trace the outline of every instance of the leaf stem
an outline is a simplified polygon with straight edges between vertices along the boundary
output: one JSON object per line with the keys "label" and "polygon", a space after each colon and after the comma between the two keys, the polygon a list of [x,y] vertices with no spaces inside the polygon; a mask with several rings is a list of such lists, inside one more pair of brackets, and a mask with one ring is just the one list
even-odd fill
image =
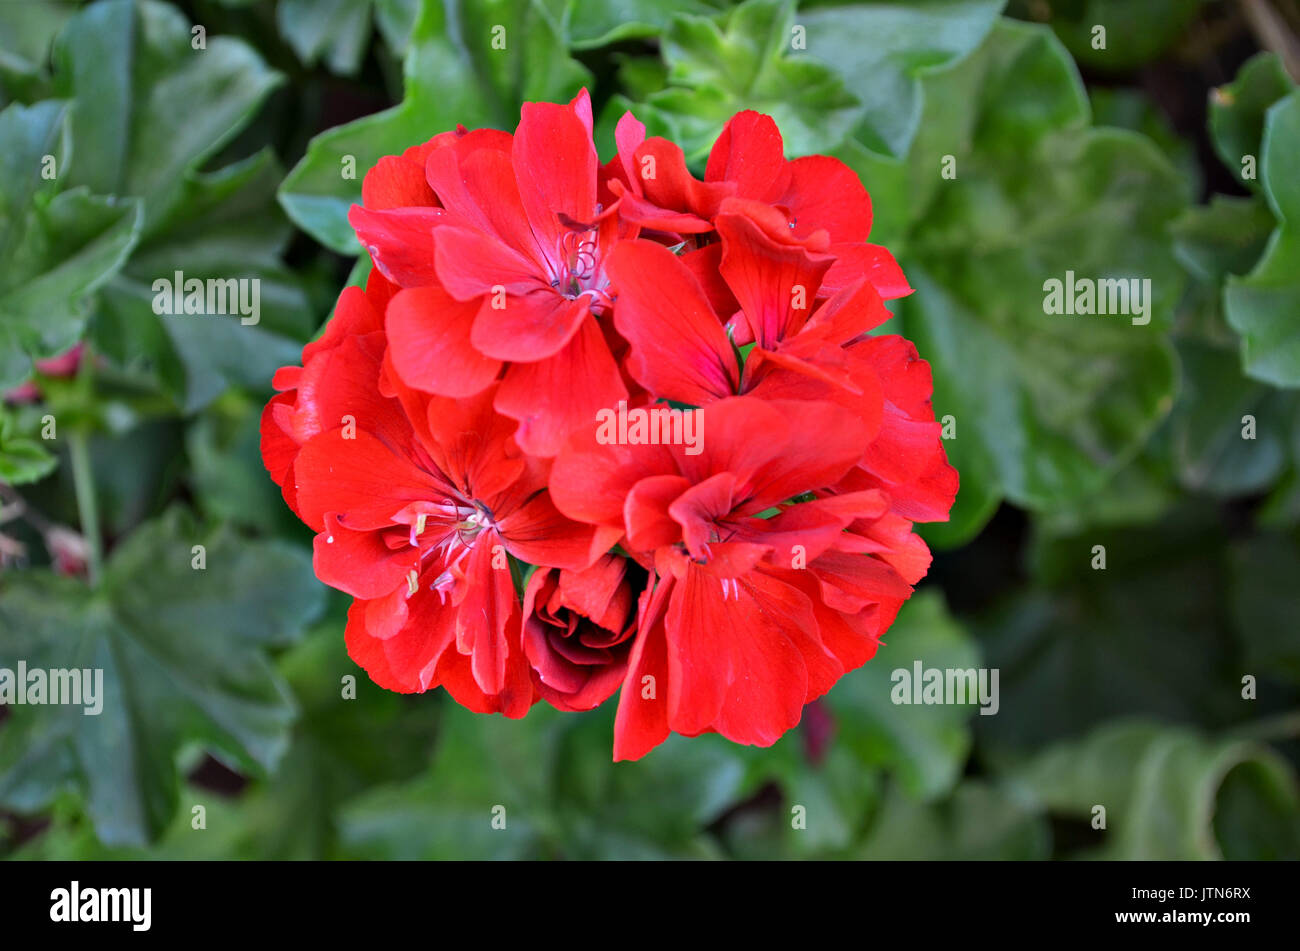
{"label": "leaf stem", "polygon": [[92,587],[97,586],[102,570],[102,543],[93,475],[91,471],[87,437],[84,432],[76,431],[70,438],[70,455],[81,530],[87,544],[88,559],[87,563],[89,579]]}

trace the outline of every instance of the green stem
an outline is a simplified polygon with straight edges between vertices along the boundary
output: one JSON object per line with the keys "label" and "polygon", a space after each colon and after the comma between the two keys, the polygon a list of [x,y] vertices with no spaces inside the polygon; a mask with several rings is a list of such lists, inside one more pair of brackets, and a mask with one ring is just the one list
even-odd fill
{"label": "green stem", "polygon": [[70,440],[70,455],[81,530],[88,547],[88,573],[92,587],[97,586],[102,570],[102,543],[93,475],[91,471],[87,437],[83,432],[74,432]]}

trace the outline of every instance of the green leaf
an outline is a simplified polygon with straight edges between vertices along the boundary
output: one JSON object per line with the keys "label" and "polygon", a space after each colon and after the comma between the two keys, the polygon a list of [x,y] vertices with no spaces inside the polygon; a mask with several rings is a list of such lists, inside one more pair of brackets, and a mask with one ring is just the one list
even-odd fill
{"label": "green leaf", "polygon": [[1242,361],[1249,376],[1277,386],[1300,387],[1300,325],[1295,318],[1300,301],[1300,179],[1295,170],[1296,155],[1300,154],[1300,90],[1295,90],[1268,110],[1265,121],[1260,161],[1263,190],[1278,224],[1259,263],[1248,276],[1229,279],[1225,295],[1226,320],[1242,337]]}
{"label": "green leaf", "polygon": [[[363,175],[384,155],[397,154],[459,124],[514,129],[522,101],[558,101],[570,99],[591,78],[586,69],[567,55],[558,26],[539,0],[458,0],[445,6],[438,0],[424,0],[405,60],[405,97],[400,105],[322,133],[313,139],[305,156],[284,180],[279,192],[280,202],[292,220],[325,246],[342,254],[357,254],[361,249],[346,218],[349,206],[360,201]],[[498,43],[494,48],[494,26],[505,29]]]}
{"label": "green leaf", "polygon": [[[60,160],[57,187],[65,189],[37,212],[44,229],[60,237],[40,244],[26,256],[64,259],[47,276],[32,276],[21,253],[15,276],[25,278],[20,288],[0,297],[0,308],[24,314],[22,322],[0,331],[0,345],[8,338],[29,351],[65,348],[79,337],[89,309],[83,298],[112,275],[78,278],[90,264],[121,266],[143,214],[140,244],[128,265],[101,291],[94,328],[97,348],[126,368],[148,370],[184,411],[198,409],[233,382],[265,386],[276,367],[292,360],[316,323],[298,279],[279,266],[277,259],[291,232],[271,201],[280,173],[269,151],[213,173],[197,170],[249,121],[278,78],[243,41],[214,36],[196,50],[187,20],[166,4],[110,1],[82,9],[55,42],[56,87],[73,98],[69,122],[70,149],[65,168]],[[153,309],[155,280],[173,280],[178,271],[188,279],[258,281],[264,313],[255,328],[230,317],[160,317]],[[80,234],[91,227],[104,227],[118,219],[105,239],[78,252]],[[30,180],[40,163],[27,154],[19,181]],[[87,188],[134,198],[124,202],[89,197]],[[80,304],[57,309],[49,297],[55,290]],[[0,368],[22,365],[0,346]],[[30,326],[39,311],[41,340],[34,346]],[[42,106],[52,116],[56,105]]]}
{"label": "green leaf", "polygon": [[444,706],[433,766],[426,774],[410,782],[376,787],[345,806],[340,814],[340,837],[345,856],[369,859],[493,859],[542,857],[547,839],[554,841],[556,822],[553,806],[556,754],[562,723],[554,709],[538,706],[522,721],[475,714],[448,701]]}
{"label": "green leaf", "polygon": [[372,14],[391,51],[398,56],[404,55],[418,11],[419,0],[282,0],[275,8],[276,22],[281,35],[305,65],[312,66],[323,60],[332,73],[355,76],[361,67],[370,44]]}
{"label": "green leaf", "polygon": [[1195,339],[1180,339],[1177,344],[1185,384],[1168,422],[1168,437],[1174,470],[1180,483],[1189,490],[1225,495],[1243,495],[1267,489],[1282,473],[1288,464],[1288,439],[1291,420],[1296,410],[1296,399],[1243,377],[1235,348],[1225,348]]}
{"label": "green leaf", "polygon": [[22,382],[31,372],[32,360],[60,354],[78,340],[88,314],[88,297],[120,267],[137,239],[140,223],[138,203],[91,195],[84,187],[60,193],[58,177],[67,155],[64,103],[49,101],[30,107],[13,104],[0,113],[0,139],[7,144],[0,158],[0,257],[7,263],[0,275],[0,391]]}
{"label": "green leaf", "polygon": [[[1077,72],[1059,42],[1043,27],[1001,21],[981,48],[953,68],[925,77],[925,117],[902,171],[864,149],[842,155],[860,173],[877,209],[894,206],[891,229],[906,232],[892,245],[917,293],[897,303],[902,322],[883,329],[908,335],[933,368],[936,416],[954,415],[958,436],[945,444],[962,477],[961,494],[973,494],[949,542],[967,537],[1004,497],[1031,510],[1055,510],[1093,495],[1136,454],[1174,402],[1175,362],[1165,331],[1185,278],[1173,255],[1166,228],[1184,206],[1183,187],[1173,166],[1147,138],[1126,130],[1088,128],[1088,105]],[[1066,282],[1070,271],[1078,278],[1150,281],[1144,316],[1048,314],[1048,280]],[[949,156],[955,178],[940,175]]]}
{"label": "green leaf", "polygon": [[97,192],[141,197],[144,201],[146,232],[151,233],[182,198],[188,175],[225,145],[249,120],[281,77],[266,66],[256,52],[243,41],[222,36],[207,37],[205,49],[193,49],[190,24],[177,10],[163,3],[108,0],[85,7],[67,26],[55,45],[56,87],[61,95],[74,99],[70,125],[75,152],[67,170],[67,186],[84,185]]}
{"label": "green leaf", "polygon": [[906,155],[922,117],[923,87],[919,77],[965,57],[980,45],[996,22],[1006,0],[923,0],[911,3],[869,2],[800,11],[796,22],[807,29],[807,53],[840,75],[849,91],[863,104],[863,115],[855,130],[856,139],[873,150],[899,156]]}
{"label": "green leaf", "polygon": [[1201,193],[1203,177],[1200,159],[1193,144],[1181,136],[1151,97],[1141,90],[1122,87],[1089,86],[1094,125],[1124,128],[1141,133],[1156,143],[1179,170],[1186,195],[1192,201]]}
{"label": "green leaf", "polygon": [[550,4],[558,12],[563,34],[571,48],[586,50],[628,40],[657,37],[666,29],[675,15],[711,15],[724,5],[718,0],[603,0],[599,3],[589,3],[582,0],[561,0]]}
{"label": "green leaf", "polygon": [[1189,208],[1172,226],[1179,258],[1194,276],[1204,281],[1219,283],[1230,274],[1246,274],[1259,259],[1274,223],[1266,205],[1256,198],[1215,195],[1208,205]]}
{"label": "green leaf", "polygon": [[[566,857],[587,859],[617,857],[613,844],[623,848],[634,842],[642,852],[684,850],[736,800],[743,786],[745,768],[736,747],[718,737],[688,739],[674,735],[642,759],[627,763],[613,763],[611,754],[615,705],[613,701],[600,710],[571,719],[577,721],[563,735],[558,752],[556,798],[566,832],[560,838]],[[617,842],[610,842],[610,831],[616,831]]]}
{"label": "green leaf", "polygon": [[1030,558],[1034,585],[1015,595],[983,619],[977,630],[989,665],[1000,669],[1000,710],[997,716],[975,718],[982,747],[993,757],[1009,749],[1034,749],[1056,738],[1078,734],[1117,716],[1146,715],[1210,727],[1236,722],[1249,713],[1241,701],[1233,638],[1223,622],[1228,610],[1225,595],[1226,554],[1220,533],[1191,510],[1177,509],[1156,525],[1119,529],[1092,528],[1067,536],[1036,535]]}
{"label": "green leaf", "polygon": [[1300,411],[1293,417],[1289,442],[1289,451],[1291,467],[1259,511],[1258,521],[1261,526],[1276,529],[1300,526]]}
{"label": "green leaf", "polygon": [[293,530],[294,520],[277,487],[266,475],[260,451],[260,432],[261,402],[235,390],[227,393],[188,427],[185,436],[185,446],[191,467],[191,483],[196,500],[207,518],[262,532],[278,527],[287,532]]}
{"label": "green leaf", "polygon": [[[300,279],[278,262],[291,230],[273,199],[281,172],[270,151],[266,150],[212,174],[191,173],[186,176],[176,204],[138,248],[121,274],[101,292],[99,315],[93,328],[96,347],[127,367],[142,365],[150,369],[181,409],[190,413],[208,404],[233,383],[266,389],[277,367],[298,361],[303,342],[310,337],[318,321]],[[163,279],[173,288],[179,272],[183,280],[256,282],[258,312],[249,316],[229,303],[222,314],[159,314],[154,308],[157,292],[153,282]],[[250,296],[255,285],[246,283]]]}
{"label": "green leaf", "polygon": [[1235,546],[1231,554],[1232,614],[1238,634],[1246,648],[1243,660],[1243,674],[1251,674],[1261,681],[1282,678],[1300,685],[1300,646],[1295,635],[1295,619],[1300,611],[1294,579],[1300,576],[1300,549],[1294,537],[1278,534],[1266,534],[1253,537]]}
{"label": "green leaf", "polygon": [[51,827],[13,856],[20,859],[167,860],[320,860],[337,856],[336,811],[343,802],[378,784],[408,779],[426,769],[439,708],[426,698],[402,696],[375,686],[348,658],[342,632],[347,599],[336,597],[337,611],[279,659],[279,666],[303,711],[294,726],[292,743],[273,775],[255,778],[232,800],[190,783],[182,788],[181,801],[205,806],[207,826],[195,831],[189,809],[181,809],[160,840],[147,848],[101,846],[80,810],[54,806]]}
{"label": "green leaf", "polygon": [[[1051,25],[1075,59],[1091,68],[1107,72],[1122,72],[1133,69],[1158,57],[1182,36],[1189,23],[1197,16],[1202,0],[1144,0],[1140,4],[1127,0],[1085,0],[1081,3],[1067,1],[1050,5],[1053,15]],[[1104,36],[1095,30],[1099,26],[1104,28]]]}
{"label": "green leaf", "polygon": [[956,788],[951,797],[942,802],[925,805],[892,788],[861,847],[856,852],[854,858],[889,861],[942,860],[946,861],[1041,860],[1049,857],[1051,832],[1039,809],[1017,790],[968,780]]}
{"label": "green leaf", "polygon": [[[304,553],[276,542],[248,542],[226,531],[200,536],[178,510],[139,529],[112,555],[102,591],[94,594],[77,581],[35,572],[5,578],[0,606],[0,628],[11,634],[0,645],[0,664],[13,670],[21,660],[31,669],[84,668],[103,671],[101,713],[87,716],[80,705],[17,706],[0,733],[0,801],[24,812],[46,806],[60,789],[72,787],[83,793],[99,838],[107,844],[141,844],[160,835],[177,806],[176,756],[184,744],[198,743],[252,773],[272,769],[284,753],[294,712],[292,700],[264,651],[291,642],[320,609],[322,593]],[[195,543],[206,546],[206,571],[192,568]]]}
{"label": "green leaf", "polygon": [[[144,520],[158,513],[160,506],[176,489],[178,461],[184,457],[181,427],[174,418],[152,418],[142,420],[130,417],[121,432],[95,433],[89,438],[89,452],[95,483],[102,529],[109,536],[123,535]],[[76,489],[70,466],[60,466],[50,482],[34,488],[31,493],[33,504],[53,517],[74,524],[78,516],[75,500]],[[66,412],[56,411],[60,435],[66,435]]]}
{"label": "green leaf", "polygon": [[276,20],[280,33],[305,65],[311,66],[323,58],[333,73],[352,75],[356,73],[367,50],[371,34],[371,0],[281,0],[276,9]]}
{"label": "green leaf", "polygon": [[911,685],[918,662],[924,670],[967,670],[980,668],[979,650],[960,625],[951,618],[938,592],[922,590],[907,602],[873,659],[857,671],[847,674],[830,692],[826,702],[835,715],[840,737],[864,764],[892,769],[909,795],[929,800],[950,790],[958,780],[971,745],[970,719],[975,713],[978,697],[971,697],[966,704],[929,704],[895,703],[895,693],[911,698],[913,693],[900,684],[901,672],[905,672]]}
{"label": "green leaf", "polygon": [[57,460],[39,441],[21,435],[18,431],[18,424],[13,414],[0,402],[0,483],[20,485],[40,480],[55,468]]}
{"label": "green leaf", "polygon": [[1193,731],[1145,721],[1111,723],[1081,739],[1057,743],[1017,770],[1014,778],[1051,811],[1092,820],[1095,806],[1105,806],[1104,845],[1085,857],[1128,860],[1251,859],[1300,858],[1300,794],[1295,775],[1284,759],[1262,743],[1230,738],[1208,738]]}
{"label": "green leaf", "polygon": [[75,3],[64,0],[25,0],[21,2],[0,4],[0,106],[9,98],[27,102],[40,97],[39,93],[45,84],[50,48],[56,34],[77,9]]}
{"label": "green leaf", "polygon": [[[1254,191],[1260,190],[1259,167],[1266,112],[1272,105],[1289,93],[1295,86],[1275,53],[1259,53],[1244,64],[1233,82],[1213,90],[1210,97],[1208,122],[1211,142],[1220,158],[1241,185]],[[1247,164],[1255,166],[1255,173],[1248,177],[1244,174]],[[1243,162],[1248,157],[1254,161],[1249,163]]]}
{"label": "green leaf", "polygon": [[[662,53],[668,68],[668,86],[630,107],[652,135],[664,135],[681,146],[690,162],[697,163],[705,157],[726,121],[739,110],[752,109],[772,115],[782,132],[787,153],[797,155],[828,151],[843,141],[862,115],[862,106],[833,70],[809,57],[792,53],[791,42],[795,16],[792,0],[748,0],[728,13],[722,23],[705,16],[676,15],[661,39]],[[616,112],[628,104],[617,97],[610,107]]]}

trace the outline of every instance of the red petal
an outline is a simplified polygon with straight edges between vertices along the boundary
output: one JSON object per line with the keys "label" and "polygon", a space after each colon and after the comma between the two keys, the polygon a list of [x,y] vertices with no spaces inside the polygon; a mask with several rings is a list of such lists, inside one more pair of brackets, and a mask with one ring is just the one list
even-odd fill
{"label": "red petal", "polygon": [[602,552],[592,550],[595,533],[592,526],[573,521],[560,513],[547,494],[541,494],[497,523],[509,551],[523,561],[530,564],[560,568],[578,569],[587,568]]}
{"label": "red petal", "polygon": [[892,254],[882,246],[869,244],[837,244],[830,246],[830,252],[836,256],[836,262],[825,275],[822,287],[823,293],[832,293],[853,285],[865,274],[883,299],[890,300],[910,295],[913,290]]}
{"label": "red petal", "polygon": [[770,201],[786,192],[791,173],[783,153],[783,140],[774,120],[769,116],[746,109],[730,119],[712,148],[706,168],[705,179],[710,182],[725,180],[736,183],[738,197]]}
{"label": "red petal", "polygon": [[514,139],[512,157],[521,200],[530,224],[543,253],[552,261],[559,260],[561,237],[570,230],[560,216],[574,222],[591,223],[595,217],[598,160],[588,123],[590,105],[587,99],[585,114],[580,97],[568,106],[546,103],[525,103]]}
{"label": "red petal", "polygon": [[260,426],[261,440],[261,452],[264,465],[276,484],[283,487],[288,479],[299,450],[299,445],[289,435],[277,420],[277,407],[292,407],[296,399],[295,392],[277,393],[267,404],[262,413]]}
{"label": "red petal", "polygon": [[499,518],[509,514],[545,484],[546,472],[536,470],[541,464],[524,457],[512,437],[518,424],[494,410],[495,388],[489,388],[469,398],[430,397],[424,409],[427,419],[428,442],[426,446],[432,463],[463,496],[481,501]]}
{"label": "red petal", "polygon": [[352,530],[343,525],[338,516],[332,513],[326,516],[326,529],[315,537],[313,547],[315,573],[321,581],[358,598],[373,599],[385,596],[401,585],[410,571],[419,567],[419,551],[411,546],[393,551],[386,545],[380,532]]}
{"label": "red petal", "polygon": [[576,431],[569,443],[557,457],[551,470],[549,486],[552,498],[559,509],[570,517],[593,524],[624,527],[624,501],[637,483],[643,479],[663,475],[679,475],[672,447],[657,445],[634,446],[598,442],[597,433],[592,429],[583,428]]}
{"label": "red petal", "polygon": [[801,157],[789,163],[790,179],[787,192],[776,201],[789,208],[794,220],[794,233],[799,237],[807,237],[815,230],[826,229],[834,242],[860,243],[866,241],[872,224],[872,207],[869,195],[855,172],[837,158],[820,155]]}
{"label": "red petal", "polygon": [[722,201],[736,192],[736,184],[732,182],[700,181],[690,174],[682,149],[678,145],[660,137],[653,137],[645,141],[636,151],[635,173],[641,184],[646,199],[650,204],[671,212],[688,212],[701,219],[712,219]]}
{"label": "red petal", "polygon": [[[467,136],[455,151],[448,150],[430,155],[426,174],[448,210],[447,222],[495,237],[536,264],[540,273],[536,241],[529,226],[520,197],[510,153],[512,140],[509,135],[491,130],[478,130]],[[489,134],[485,145],[478,145]]]}
{"label": "red petal", "polygon": [[303,447],[294,466],[299,504],[304,520],[318,532],[324,530],[326,513],[338,513],[348,527],[361,532],[393,525],[393,516],[412,502],[444,497],[447,489],[438,480],[398,455],[371,433],[358,429],[353,439],[345,438],[343,429],[335,429],[313,437]]}
{"label": "red petal", "polygon": [[816,622],[809,599],[793,587],[758,571],[737,579],[734,592],[724,601],[722,580],[707,567],[689,564],[684,582],[674,591],[667,619],[671,728],[690,736],[711,728],[737,743],[769,746],[797,723],[809,690],[809,660],[816,666],[815,680],[833,680],[841,668],[816,639]]}
{"label": "red petal", "polygon": [[692,486],[689,481],[680,475],[673,474],[648,477],[637,482],[627,494],[623,508],[628,544],[632,551],[650,551],[682,540],[682,527],[669,513],[669,507]]}
{"label": "red petal", "polygon": [[627,392],[607,344],[595,319],[583,320],[578,331],[561,351],[552,357],[532,363],[516,363],[509,367],[497,393],[495,404],[497,410],[519,421],[519,428],[515,437],[521,448],[529,454],[546,458],[555,456],[571,433],[583,427],[594,433],[598,410],[612,407],[627,397]]}
{"label": "red petal", "polygon": [[403,288],[438,283],[434,262],[434,229],[447,214],[441,209],[417,207],[375,211],[354,204],[349,211],[349,220],[359,240],[369,253],[376,267],[390,280]]}
{"label": "red petal", "polygon": [[409,206],[437,206],[437,199],[425,178],[423,164],[401,156],[384,156],[363,176],[362,201],[366,208],[373,210],[384,210]]}
{"label": "red petal", "polygon": [[834,261],[827,255],[811,254],[801,245],[777,243],[747,215],[726,213],[719,215],[716,224],[723,246],[720,270],[740,305],[760,347],[771,350],[780,341],[798,332],[809,319],[823,277]]}
{"label": "red petal", "polygon": [[458,651],[471,656],[471,670],[475,682],[486,695],[498,694],[505,689],[507,680],[507,662],[510,650],[507,640],[507,627],[517,609],[513,581],[503,543],[495,531],[484,531],[477,537],[465,571],[465,578],[468,589],[458,608],[456,626]]}
{"label": "red petal", "polygon": [[663,579],[653,588],[647,588],[641,598],[639,631],[633,646],[621,692],[615,723],[613,758],[617,761],[638,759],[665,740],[669,734],[668,717],[669,676],[664,616],[670,593],[676,584],[671,580]]}
{"label": "red petal", "polygon": [[422,589],[405,602],[408,615],[407,621],[398,632],[386,638],[375,637],[366,623],[367,608],[376,602],[355,601],[349,613],[346,635],[348,651],[353,660],[365,669],[380,687],[405,693],[423,692],[434,685],[434,669],[439,657],[445,653],[455,653],[447,649],[453,644],[455,609],[441,603],[436,595]]}
{"label": "red petal", "polygon": [[390,303],[386,317],[387,332],[390,345],[389,353],[395,370],[409,386],[450,397],[467,397],[481,391],[493,382],[501,368],[500,362],[483,356],[470,344],[470,328],[480,305],[476,301],[459,302],[438,286],[401,290]]}
{"label": "red petal", "polygon": [[618,160],[621,166],[625,181],[636,189],[637,195],[642,192],[636,184],[639,180],[635,159],[635,151],[646,139],[646,127],[631,112],[627,112],[619,119],[615,129],[615,140]]}
{"label": "red petal", "polygon": [[607,270],[619,290],[613,316],[618,331],[632,344],[627,364],[633,377],[658,397],[697,406],[733,394],[739,384],[739,370],[733,349],[698,282],[684,264],[669,250],[650,241],[638,240],[618,244],[608,259]]}
{"label": "red petal", "polygon": [[467,301],[487,295],[524,294],[540,288],[549,289],[540,275],[536,262],[494,237],[479,231],[454,225],[444,225],[438,229],[434,254],[439,281],[425,283],[441,283],[452,296]]}
{"label": "red petal", "polygon": [[532,362],[555,356],[572,341],[590,312],[590,300],[586,296],[573,299],[565,298],[550,288],[539,288],[525,294],[492,296],[485,298],[472,325],[471,340],[475,348],[485,355],[501,360]]}
{"label": "red petal", "polygon": [[[375,307],[367,292],[355,287],[347,287],[339,294],[334,313],[320,338],[306,345],[303,350],[304,365],[323,351],[335,349],[350,337],[363,335],[384,330],[383,311]],[[372,271],[372,276],[383,280],[382,276]]]}

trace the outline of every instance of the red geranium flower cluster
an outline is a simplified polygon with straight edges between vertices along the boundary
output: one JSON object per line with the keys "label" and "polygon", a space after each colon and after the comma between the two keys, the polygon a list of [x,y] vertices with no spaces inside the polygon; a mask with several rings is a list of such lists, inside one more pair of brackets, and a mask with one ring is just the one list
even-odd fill
{"label": "red geranium flower cluster", "polygon": [[315,532],[315,568],[319,578],[353,596],[346,635],[350,655],[384,688],[413,693],[441,685],[469,709],[521,718],[539,698],[565,711],[589,710],[619,692],[614,758],[638,758],[669,735],[715,731],[738,743],[769,745],[797,723],[804,707],[868,658],[931,560],[912,523],[946,519],[958,486],[932,412],[930,370],[906,339],[871,332],[891,317],[883,301],[911,292],[891,254],[867,242],[872,206],[856,176],[838,160],[817,155],[788,162],[772,119],[747,111],[731,119],[710,154],[703,181],[693,178],[680,149],[626,114],[616,127],[617,156],[602,166],[593,145],[591,103],[585,91],[569,104],[526,103],[516,133],[458,129],[379,162],[368,174],[350,220],[375,266],[365,290],[347,288],[323,337],[304,349],[302,366],[281,368],[262,423],[264,461],[290,506]]}

